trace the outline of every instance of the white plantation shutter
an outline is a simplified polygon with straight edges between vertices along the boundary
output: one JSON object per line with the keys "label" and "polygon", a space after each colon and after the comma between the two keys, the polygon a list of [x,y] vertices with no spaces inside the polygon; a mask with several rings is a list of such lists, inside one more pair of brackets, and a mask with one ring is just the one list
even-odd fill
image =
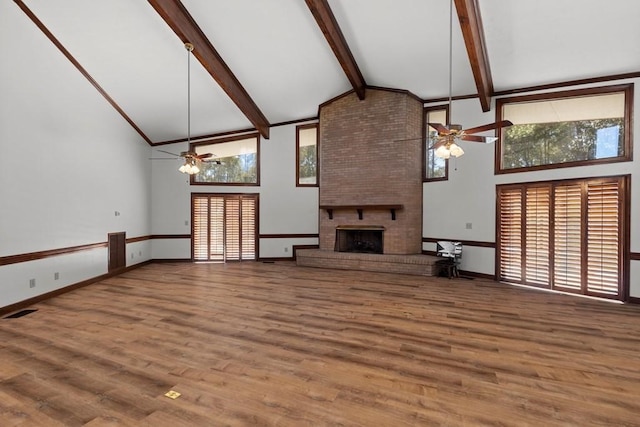
{"label": "white plantation shutter", "polygon": [[582,269],[581,265],[582,255],[582,187],[580,183],[564,185],[557,185],[554,190],[554,279],[554,286],[568,290],[581,291]]}

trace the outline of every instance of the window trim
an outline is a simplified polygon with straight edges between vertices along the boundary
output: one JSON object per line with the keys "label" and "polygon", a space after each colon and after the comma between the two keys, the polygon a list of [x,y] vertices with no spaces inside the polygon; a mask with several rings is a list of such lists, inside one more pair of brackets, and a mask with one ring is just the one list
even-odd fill
{"label": "window trim", "polygon": [[[295,166],[296,174],[296,187],[319,187],[320,177],[320,145],[319,122],[314,122],[316,123],[311,123],[299,125],[296,126],[296,162]],[[316,184],[310,184],[300,183],[300,160],[299,156],[300,154],[300,131],[310,129],[315,127],[316,131]]]}
{"label": "window trim", "polygon": [[193,185],[222,186],[260,186],[260,176],[261,178],[260,168],[261,161],[260,152],[261,138],[258,132],[252,132],[245,134],[216,139],[211,139],[200,141],[190,143],[189,148],[190,151],[195,151],[195,147],[206,145],[213,145],[221,143],[225,143],[253,138],[256,138],[256,182],[249,183],[235,182],[231,183],[217,182],[197,182],[195,179],[196,175],[190,175],[190,184]]}
{"label": "window trim", "polygon": [[431,178],[427,177],[427,155],[428,149],[427,145],[428,125],[427,116],[430,111],[434,111],[445,110],[446,121],[445,125],[448,125],[450,121],[450,115],[449,104],[445,104],[443,105],[438,105],[426,107],[423,108],[423,141],[422,148],[423,152],[422,159],[422,172],[423,182],[431,182],[446,181],[448,180],[449,164],[449,159],[445,159],[445,173],[443,177],[435,177]]}
{"label": "window trim", "polygon": [[609,86],[553,92],[503,98],[496,99],[496,121],[504,120],[502,114],[503,106],[507,104],[554,100],[565,98],[575,98],[602,95],[619,92],[623,92],[625,97],[624,114],[624,155],[617,157],[577,161],[571,162],[505,169],[502,166],[502,128],[496,129],[496,136],[498,137],[494,164],[494,171],[495,175],[571,167],[631,161],[633,160],[632,145],[633,119],[633,83]]}

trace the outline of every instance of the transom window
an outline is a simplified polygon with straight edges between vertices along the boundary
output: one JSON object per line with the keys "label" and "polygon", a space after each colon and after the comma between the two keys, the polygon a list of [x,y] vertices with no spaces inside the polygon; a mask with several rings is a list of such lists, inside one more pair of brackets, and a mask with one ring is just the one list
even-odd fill
{"label": "transom window", "polygon": [[259,134],[250,134],[237,137],[205,142],[193,143],[191,149],[198,154],[211,153],[213,156],[200,163],[200,172],[191,176],[191,184],[241,185],[259,185]]}
{"label": "transom window", "polygon": [[498,130],[499,142],[497,152],[497,173],[515,172],[538,169],[577,166],[588,164],[631,160],[630,141],[630,128],[632,85],[620,85],[609,87],[524,96],[497,100],[497,108],[498,120],[510,120],[515,125]]}
{"label": "transom window", "polygon": [[435,150],[429,149],[435,142],[435,137],[437,137],[437,130],[429,126],[428,123],[436,123],[447,124],[448,118],[448,106],[439,106],[433,107],[425,108],[425,125],[427,129],[427,134],[426,143],[424,148],[425,154],[425,166],[424,181],[448,180],[448,160],[435,156]]}
{"label": "transom window", "polygon": [[300,125],[296,127],[296,153],[297,167],[296,171],[297,181],[296,185],[301,187],[306,186],[318,186],[318,123]]}

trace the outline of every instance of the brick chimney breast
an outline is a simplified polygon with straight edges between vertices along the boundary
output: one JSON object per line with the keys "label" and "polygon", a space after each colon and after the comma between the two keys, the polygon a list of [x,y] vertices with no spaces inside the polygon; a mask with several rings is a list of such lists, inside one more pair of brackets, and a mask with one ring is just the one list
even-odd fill
{"label": "brick chimney breast", "polygon": [[[320,206],[350,207],[334,209],[331,213],[322,208],[319,216],[320,250],[334,250],[337,226],[369,226],[374,225],[384,227],[384,254],[419,254],[422,250],[422,210],[423,104],[418,98],[405,91],[378,89],[367,89],[365,100],[359,100],[355,93],[346,94],[320,106],[319,120],[320,150]],[[399,205],[403,208],[395,210],[395,221],[391,210],[380,207]],[[356,207],[361,208],[360,217]]]}

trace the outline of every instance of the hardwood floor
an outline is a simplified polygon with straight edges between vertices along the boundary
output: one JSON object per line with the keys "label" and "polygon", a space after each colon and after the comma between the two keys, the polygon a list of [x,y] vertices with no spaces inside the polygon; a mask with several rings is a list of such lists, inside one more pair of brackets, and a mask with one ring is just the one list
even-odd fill
{"label": "hardwood floor", "polygon": [[[283,263],[189,264],[152,264],[35,305],[38,311],[20,318],[0,320],[0,426],[244,426],[248,425],[321,426],[640,426],[640,307],[522,289],[487,281],[437,278],[305,268]],[[164,396],[170,389],[182,394],[174,400]]]}

